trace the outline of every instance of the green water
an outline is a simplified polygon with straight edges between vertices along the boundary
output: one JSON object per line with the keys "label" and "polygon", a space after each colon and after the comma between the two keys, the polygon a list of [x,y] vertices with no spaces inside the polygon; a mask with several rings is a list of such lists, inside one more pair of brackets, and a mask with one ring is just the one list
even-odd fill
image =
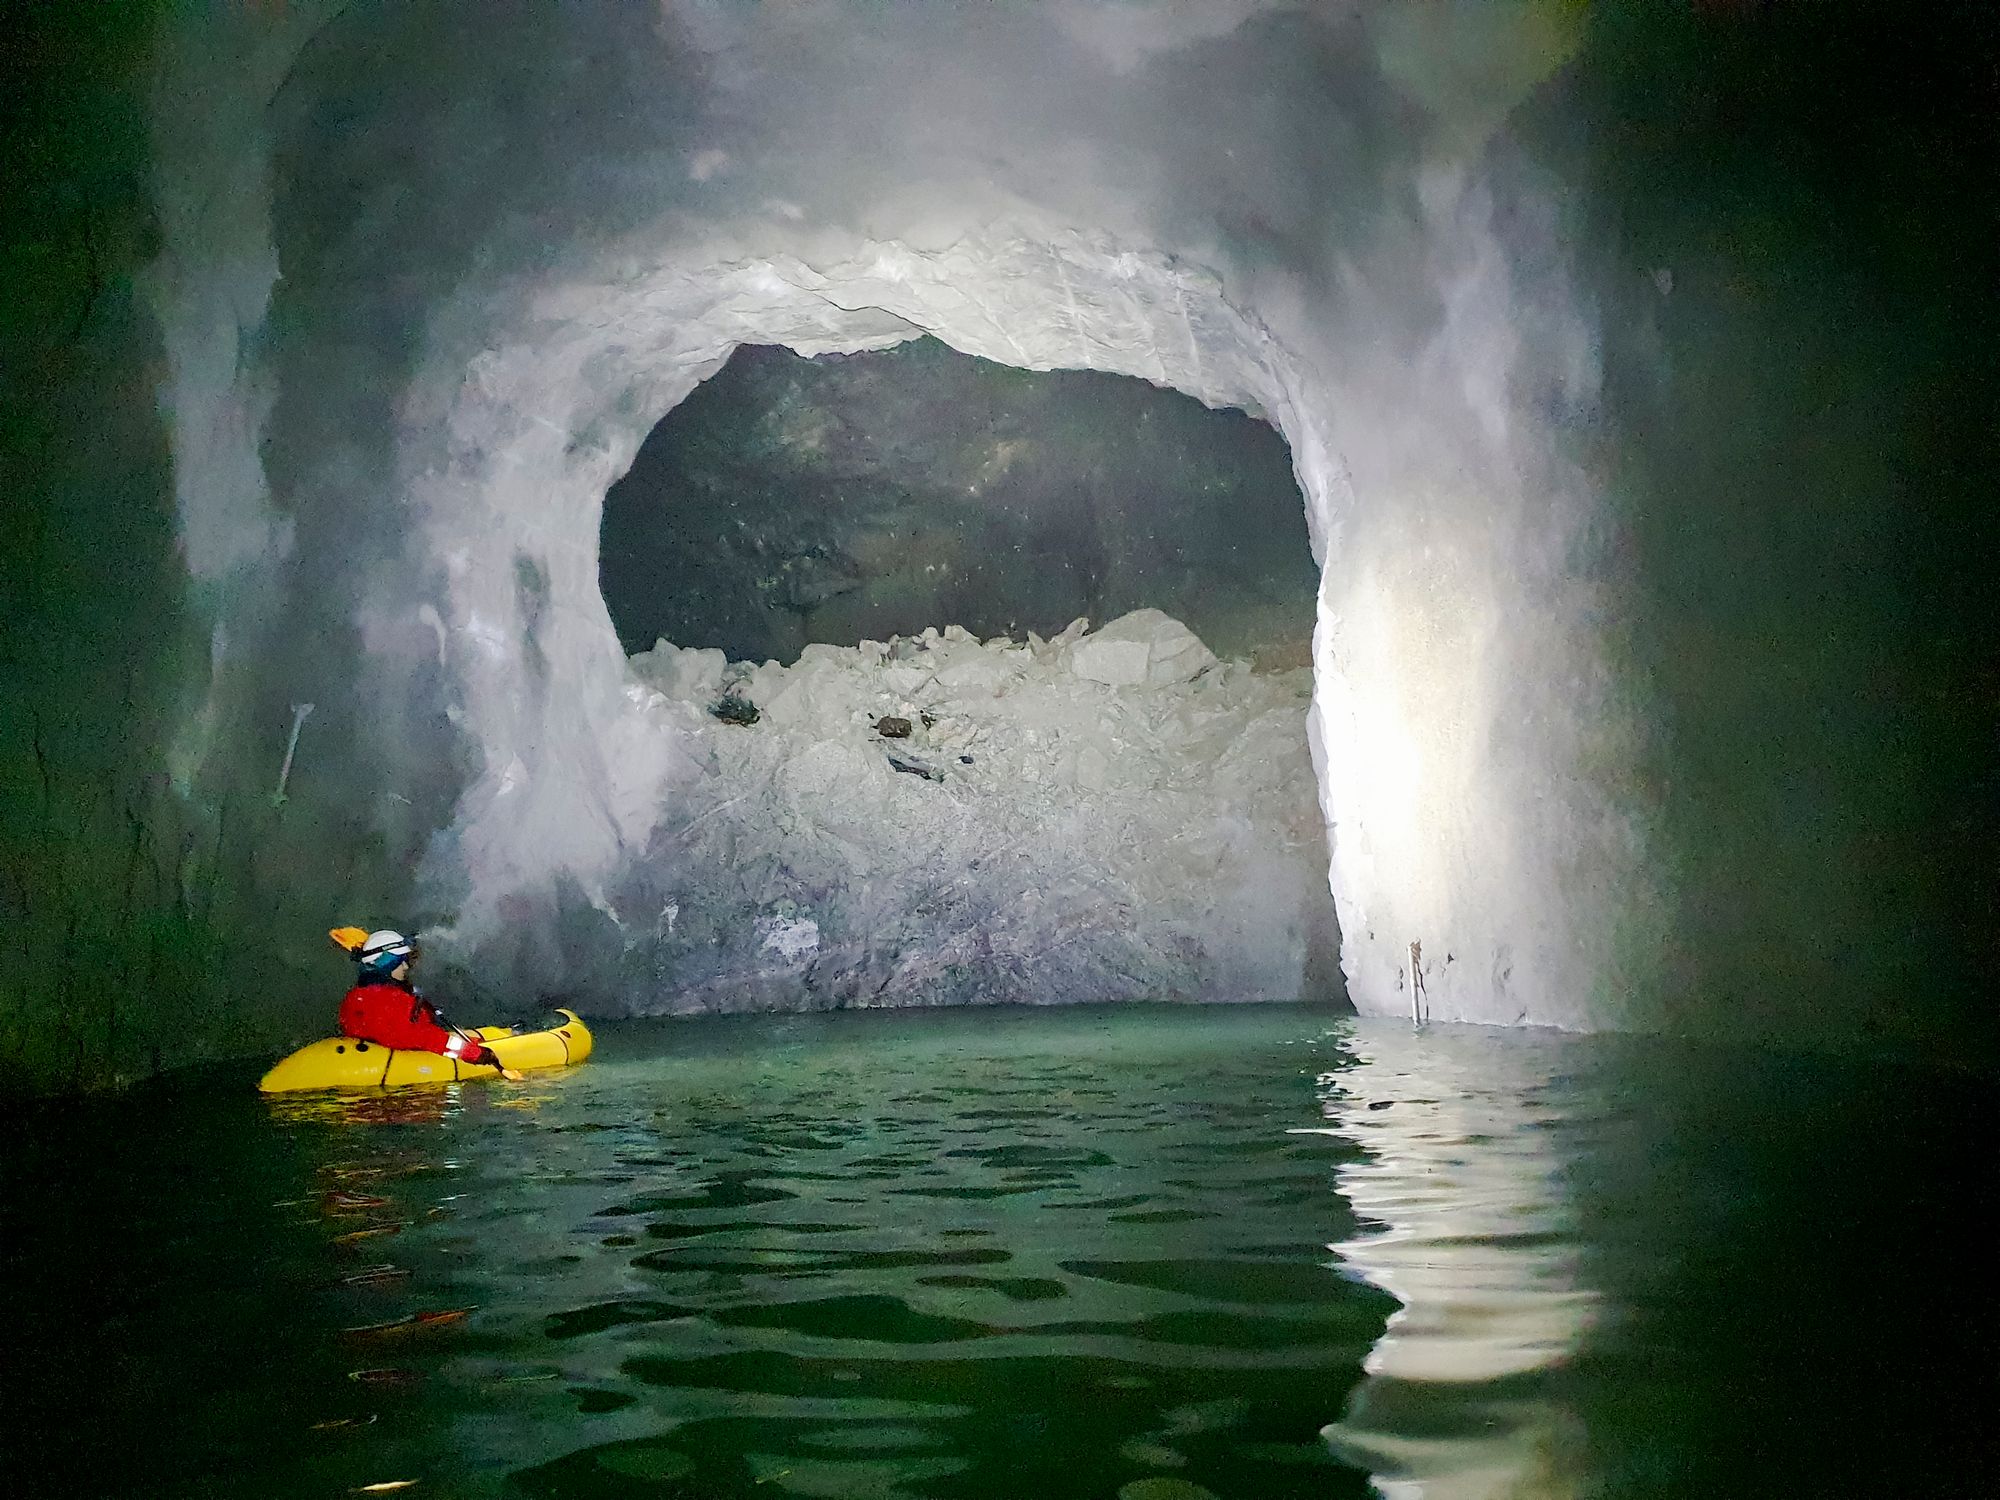
{"label": "green water", "polygon": [[746,1019],[604,1026],[597,1061],[567,1074],[437,1093],[265,1103],[239,1079],[20,1119],[6,1170],[4,1257],[12,1319],[5,1426],[11,1492],[89,1495],[1096,1496],[1148,1500],[1387,1494],[1399,1496],[1959,1494],[1992,1422],[1985,1273],[1956,1251],[1991,1095],[1981,1086],[1829,1064],[1540,1035],[1356,1024],[1307,1008],[1137,1008]]}

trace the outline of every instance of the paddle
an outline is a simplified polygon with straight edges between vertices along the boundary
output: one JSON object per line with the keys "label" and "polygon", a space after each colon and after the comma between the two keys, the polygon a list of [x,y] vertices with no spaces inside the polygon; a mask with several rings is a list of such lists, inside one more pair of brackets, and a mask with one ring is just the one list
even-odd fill
{"label": "paddle", "polygon": [[[494,1051],[495,1065],[501,1076],[510,1081],[521,1081],[523,1074],[518,1070],[509,1067],[499,1060],[499,1054]],[[477,1049],[492,1050],[490,1044],[454,1025],[447,1023],[451,1029]]]}

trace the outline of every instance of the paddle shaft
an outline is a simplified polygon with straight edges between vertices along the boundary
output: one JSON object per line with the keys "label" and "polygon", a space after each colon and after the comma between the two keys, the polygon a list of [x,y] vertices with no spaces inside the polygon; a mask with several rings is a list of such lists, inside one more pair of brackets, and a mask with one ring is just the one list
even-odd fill
{"label": "paddle shaft", "polygon": [[[482,1050],[491,1051],[490,1044],[453,1023],[446,1022],[448,1028],[478,1051]],[[516,1079],[520,1076],[518,1070],[510,1068],[501,1060],[498,1053],[493,1052],[494,1065],[504,1078]]]}

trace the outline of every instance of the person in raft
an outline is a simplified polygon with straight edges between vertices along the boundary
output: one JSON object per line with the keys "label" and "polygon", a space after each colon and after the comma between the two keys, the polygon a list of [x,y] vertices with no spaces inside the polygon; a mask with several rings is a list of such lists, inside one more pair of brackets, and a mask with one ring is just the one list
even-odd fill
{"label": "person in raft", "polygon": [[336,929],[332,935],[358,963],[357,982],[340,1003],[338,1022],[342,1035],[397,1050],[428,1051],[470,1064],[496,1067],[504,1077],[518,1081],[522,1074],[502,1064],[497,1055],[478,1038],[454,1026],[412,987],[409,975],[417,954],[415,945],[396,931],[381,930],[361,936],[358,929]]}

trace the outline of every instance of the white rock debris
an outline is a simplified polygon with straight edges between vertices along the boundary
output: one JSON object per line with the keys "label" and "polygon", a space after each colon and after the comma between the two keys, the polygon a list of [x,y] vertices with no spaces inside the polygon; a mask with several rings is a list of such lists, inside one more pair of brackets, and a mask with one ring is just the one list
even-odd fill
{"label": "white rock debris", "polygon": [[[674,912],[632,943],[656,1008],[672,1010],[1152,998],[1290,999],[1337,982],[1337,945],[1306,733],[1311,671],[1258,676],[1243,662],[1220,662],[1185,625],[1156,610],[1139,610],[1090,633],[1081,619],[1054,639],[978,641],[957,626],[850,648],[810,645],[795,665],[726,663],[721,652],[659,645],[631,661],[647,715],[688,747],[705,773],[672,799],[632,880],[653,883],[618,900],[621,909]],[[755,706],[755,723],[729,722],[714,711],[724,703]]]}

